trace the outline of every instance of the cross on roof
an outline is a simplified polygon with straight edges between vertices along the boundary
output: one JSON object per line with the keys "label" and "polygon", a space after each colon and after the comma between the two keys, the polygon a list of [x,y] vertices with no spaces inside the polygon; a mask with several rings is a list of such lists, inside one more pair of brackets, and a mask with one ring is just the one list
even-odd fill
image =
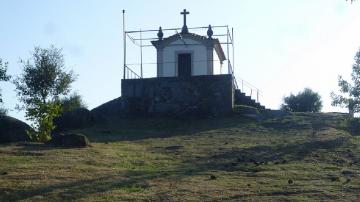
{"label": "cross on roof", "polygon": [[189,14],[191,14],[185,9],[184,8],[183,12],[179,13],[183,15],[184,15],[184,24],[182,29],[182,33],[187,33],[188,31],[186,23],[186,15]]}

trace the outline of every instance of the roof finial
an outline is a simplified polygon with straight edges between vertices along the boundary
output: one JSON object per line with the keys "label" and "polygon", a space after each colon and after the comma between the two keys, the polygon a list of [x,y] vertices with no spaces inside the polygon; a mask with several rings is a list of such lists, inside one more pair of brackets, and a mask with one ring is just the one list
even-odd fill
{"label": "roof finial", "polygon": [[160,25],[159,30],[157,34],[157,35],[160,41],[161,40],[163,39],[163,35],[165,34],[163,34],[161,26]]}
{"label": "roof finial", "polygon": [[207,32],[208,38],[211,39],[213,35],[213,31],[211,25],[209,25]]}
{"label": "roof finial", "polygon": [[179,13],[183,15],[184,15],[184,25],[183,25],[181,33],[188,33],[188,29],[186,23],[186,15],[191,13],[188,12],[188,10],[187,12],[185,8],[183,11],[184,12]]}

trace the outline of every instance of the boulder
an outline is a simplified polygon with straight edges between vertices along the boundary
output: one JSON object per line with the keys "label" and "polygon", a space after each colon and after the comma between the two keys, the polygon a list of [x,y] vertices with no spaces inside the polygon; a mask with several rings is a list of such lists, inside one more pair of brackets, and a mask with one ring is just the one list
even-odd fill
{"label": "boulder", "polygon": [[54,131],[58,132],[70,130],[79,129],[92,126],[95,123],[94,118],[92,114],[88,109],[84,108],[78,108],[74,110],[69,112],[63,113],[61,116],[54,119],[54,123],[56,127]]}
{"label": "boulder", "polygon": [[56,146],[74,148],[78,148],[85,147],[89,146],[90,143],[86,136],[80,133],[63,134],[62,133],[55,135],[54,134],[51,140],[47,143]]}
{"label": "boulder", "polygon": [[0,115],[0,143],[20,142],[21,141],[29,141],[29,137],[27,135],[26,131],[31,129],[31,127],[27,124],[15,118],[4,115]]}
{"label": "boulder", "polygon": [[119,98],[114,99],[103,104],[91,110],[91,112],[94,116],[96,118],[96,122],[105,122],[110,119],[114,117],[121,117],[126,116],[127,112],[126,114],[125,110],[127,107],[128,103],[121,97],[117,97]]}

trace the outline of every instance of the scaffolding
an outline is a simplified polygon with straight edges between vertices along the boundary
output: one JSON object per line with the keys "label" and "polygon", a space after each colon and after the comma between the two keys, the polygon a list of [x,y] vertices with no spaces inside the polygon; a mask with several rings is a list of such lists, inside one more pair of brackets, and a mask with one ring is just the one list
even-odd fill
{"label": "scaffolding", "polygon": [[[153,41],[158,40],[157,33],[160,29],[155,29],[141,30],[143,29],[127,31],[125,28],[125,10],[123,10],[123,48],[124,54],[123,63],[123,79],[138,79],[149,78],[153,76],[144,75],[144,67],[153,65],[156,66],[158,61],[144,61],[145,50],[150,49],[153,51],[152,56],[156,55],[155,47],[150,42]],[[227,63],[227,70],[223,72],[221,66],[220,70],[220,74],[232,74],[235,89],[240,89],[242,92],[247,93],[258,102],[261,91],[253,85],[243,79],[239,79],[240,83],[238,83],[234,73],[235,61],[235,54],[234,31],[235,30],[227,25],[210,26],[215,34],[211,36],[218,39],[224,51]],[[198,27],[189,27],[188,29],[191,33],[208,38],[206,33],[209,27],[207,26],[200,26]],[[129,62],[127,52],[130,45],[132,45],[139,49],[134,51],[139,53],[131,56],[134,57],[137,55],[136,60],[141,62]],[[165,36],[171,36],[175,34],[179,34],[181,38],[181,32],[182,28],[161,28]],[[186,45],[192,45],[191,43]],[[153,69],[156,70],[156,67]]]}

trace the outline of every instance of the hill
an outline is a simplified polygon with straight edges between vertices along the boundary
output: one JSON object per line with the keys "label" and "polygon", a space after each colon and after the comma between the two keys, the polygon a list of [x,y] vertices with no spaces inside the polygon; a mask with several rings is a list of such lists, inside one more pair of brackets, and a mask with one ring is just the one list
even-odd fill
{"label": "hill", "polygon": [[345,115],[336,113],[322,114],[297,114],[259,120],[237,116],[217,118],[184,120],[154,118],[130,119],[120,119],[78,131],[86,134],[92,142],[92,146],[84,149],[62,149],[34,143],[9,144],[0,146],[0,201],[16,200],[37,201],[45,200],[54,201],[140,201],[144,200],[155,201],[216,201],[220,200],[235,201],[243,200],[249,201],[355,201],[360,198],[360,136],[353,136],[344,130]]}

